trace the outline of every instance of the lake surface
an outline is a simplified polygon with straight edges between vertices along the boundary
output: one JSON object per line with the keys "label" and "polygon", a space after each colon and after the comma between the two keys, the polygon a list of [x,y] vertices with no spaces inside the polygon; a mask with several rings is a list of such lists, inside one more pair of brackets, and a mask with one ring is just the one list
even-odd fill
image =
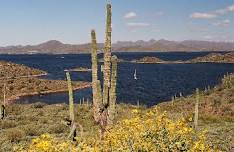
{"label": "lake surface", "polygon": [[[203,89],[208,86],[212,87],[220,82],[224,74],[234,72],[234,64],[215,64],[211,63],[201,64],[145,64],[123,63],[118,63],[118,70],[117,99],[120,102],[135,104],[139,101],[142,104],[150,106],[154,105],[160,102],[170,100],[172,96],[177,95],[178,97],[180,92],[184,95],[189,95],[197,88]],[[53,55],[48,55],[40,54],[38,55],[0,55],[0,60],[9,61],[26,65],[30,67],[36,68],[47,71],[49,74],[42,78],[49,79],[58,79],[65,80],[65,76],[64,69],[69,69],[77,67],[91,67],[90,56],[89,54],[85,54]],[[121,59],[129,60],[138,59],[147,56],[155,56],[165,60],[187,60],[195,57],[207,55],[210,52],[191,52],[189,53],[181,52],[166,53],[114,53]],[[47,95],[26,97],[21,98],[18,102],[22,103],[45,102],[50,104],[68,102],[68,98],[67,93],[55,93]],[[91,88],[87,88],[79,91],[75,91],[75,102],[79,103],[79,99],[87,99],[91,100],[92,96]],[[91,81],[91,72],[73,72],[71,75],[73,80]],[[134,80],[134,72],[136,68],[138,80]]]}

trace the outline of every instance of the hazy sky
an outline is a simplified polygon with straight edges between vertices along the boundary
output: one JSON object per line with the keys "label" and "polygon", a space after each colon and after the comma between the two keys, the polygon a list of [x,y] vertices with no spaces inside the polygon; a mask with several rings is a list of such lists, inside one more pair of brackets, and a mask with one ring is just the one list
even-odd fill
{"label": "hazy sky", "polygon": [[[112,0],[113,14],[113,41],[161,39],[178,40],[178,41],[188,39],[204,40],[227,41],[234,41],[234,0]],[[56,39],[66,43],[78,44],[79,43],[90,42],[90,30],[95,28],[97,32],[98,41],[103,42],[104,38],[105,16],[105,8],[106,0],[0,0],[0,45],[2,46],[23,44],[21,45],[32,44],[36,44],[44,42],[48,40]]]}

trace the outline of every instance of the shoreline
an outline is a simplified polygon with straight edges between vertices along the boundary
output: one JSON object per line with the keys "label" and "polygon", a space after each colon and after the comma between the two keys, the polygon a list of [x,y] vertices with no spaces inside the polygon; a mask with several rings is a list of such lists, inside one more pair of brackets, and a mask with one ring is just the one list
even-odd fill
{"label": "shoreline", "polygon": [[[61,89],[57,90],[52,90],[41,92],[24,93],[23,93],[16,95],[14,95],[6,99],[6,104],[9,105],[15,103],[15,101],[19,99],[27,96],[31,96],[43,94],[50,94],[57,93],[66,92],[69,90],[65,89]],[[91,87],[92,85],[91,83],[87,82],[85,83],[88,83],[82,86],[76,87],[73,88],[73,91],[75,91]]]}
{"label": "shoreline", "polygon": [[234,62],[218,62],[220,61],[215,62],[207,61],[208,62],[204,61],[200,62],[195,62],[181,61],[172,61],[158,62],[142,62],[130,61],[130,63],[143,64],[197,64],[202,63],[200,64],[205,63],[203,64],[207,63],[211,63],[226,64],[234,64]]}
{"label": "shoreline", "polygon": [[43,74],[30,75],[15,77],[8,77],[0,78],[0,80],[8,79],[12,79],[23,78],[38,77],[45,76],[49,74],[47,73],[41,73]]}

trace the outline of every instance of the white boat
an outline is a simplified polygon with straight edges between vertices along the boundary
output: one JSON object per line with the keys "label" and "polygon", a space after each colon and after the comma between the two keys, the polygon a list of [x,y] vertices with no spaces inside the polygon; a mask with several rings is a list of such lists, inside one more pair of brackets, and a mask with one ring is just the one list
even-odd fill
{"label": "white boat", "polygon": [[134,74],[134,79],[137,80],[137,77],[136,68]]}

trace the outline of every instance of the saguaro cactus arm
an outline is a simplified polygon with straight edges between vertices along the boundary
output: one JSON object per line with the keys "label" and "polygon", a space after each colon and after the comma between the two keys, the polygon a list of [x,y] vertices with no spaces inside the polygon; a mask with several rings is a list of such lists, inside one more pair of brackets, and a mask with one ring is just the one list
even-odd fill
{"label": "saguaro cactus arm", "polygon": [[97,47],[96,34],[95,30],[93,30],[91,31],[92,45],[92,57],[91,55],[92,59],[92,79],[93,85],[94,87],[94,82],[95,84],[98,79],[97,73],[98,73],[97,58]]}
{"label": "saguaro cactus arm", "polygon": [[103,103],[105,106],[110,103],[108,103],[109,92],[110,84],[110,74],[111,58],[111,34],[112,30],[111,25],[112,20],[111,22],[112,15],[111,6],[110,4],[107,4],[107,9],[106,26],[106,36],[104,50],[104,70],[103,74],[104,76],[103,93]]}
{"label": "saguaro cactus arm", "polygon": [[115,117],[116,111],[116,92],[117,76],[117,56],[112,56],[111,63],[112,61],[112,65],[111,80],[110,96],[110,97],[108,113],[109,117],[108,118],[108,124],[112,124]]}

